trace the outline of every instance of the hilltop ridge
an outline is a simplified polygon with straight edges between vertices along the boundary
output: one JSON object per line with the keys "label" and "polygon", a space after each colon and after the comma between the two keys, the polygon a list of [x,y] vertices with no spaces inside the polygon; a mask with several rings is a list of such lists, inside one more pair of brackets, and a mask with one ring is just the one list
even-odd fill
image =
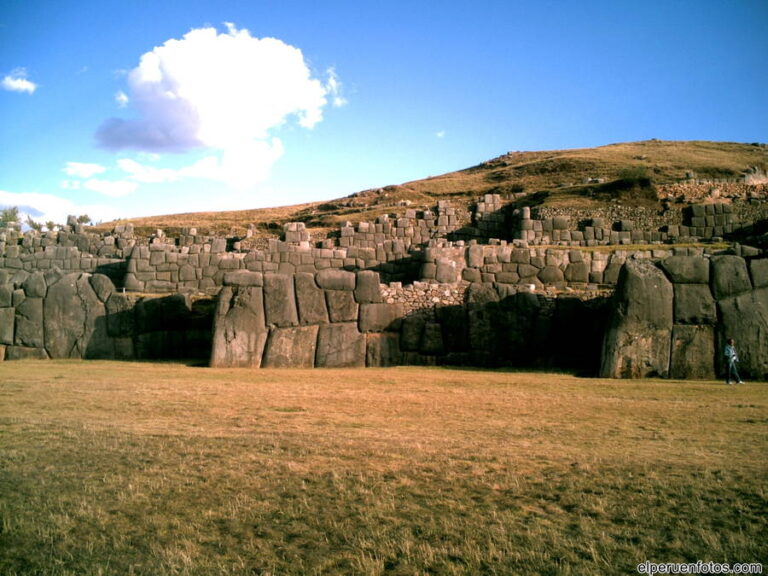
{"label": "hilltop ridge", "polygon": [[280,207],[233,211],[185,213],[136,218],[105,223],[95,227],[107,229],[129,220],[138,230],[164,229],[171,232],[192,226],[219,234],[240,234],[251,224],[257,236],[279,236],[286,221],[303,221],[314,237],[321,237],[344,222],[372,220],[383,214],[392,214],[409,207],[420,209],[433,208],[440,200],[449,200],[460,210],[467,210],[484,194],[498,194],[506,203],[524,196],[528,205],[590,210],[617,201],[629,206],[653,207],[682,193],[670,187],[683,183],[768,182],[768,145],[756,143],[749,144],[701,141],[665,141],[655,140],[612,144],[599,147],[548,151],[512,151],[471,167],[424,179],[360,191],[338,199]]}

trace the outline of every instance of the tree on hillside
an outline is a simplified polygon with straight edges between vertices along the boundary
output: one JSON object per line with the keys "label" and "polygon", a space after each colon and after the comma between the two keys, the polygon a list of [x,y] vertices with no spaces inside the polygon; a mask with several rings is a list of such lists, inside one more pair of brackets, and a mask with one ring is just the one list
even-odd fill
{"label": "tree on hillside", "polygon": [[0,222],[5,223],[18,223],[20,220],[20,216],[18,207],[7,207],[0,210]]}
{"label": "tree on hillside", "polygon": [[91,218],[86,214],[84,214],[77,217],[77,223],[82,224],[86,224],[91,222]]}
{"label": "tree on hillside", "polygon": [[30,228],[31,229],[41,233],[42,230],[42,224],[35,221],[29,216],[27,216],[26,223]]}

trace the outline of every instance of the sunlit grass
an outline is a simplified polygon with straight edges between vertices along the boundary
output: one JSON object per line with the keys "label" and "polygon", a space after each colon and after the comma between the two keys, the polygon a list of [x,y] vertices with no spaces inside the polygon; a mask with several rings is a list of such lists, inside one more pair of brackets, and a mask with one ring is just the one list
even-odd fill
{"label": "sunlit grass", "polygon": [[411,368],[351,370],[256,370],[212,369],[173,364],[50,361],[0,363],[0,574],[92,575],[103,574],[629,574],[640,561],[766,561],[768,517],[768,390],[763,383],[731,388],[712,382],[590,380],[555,374]]}

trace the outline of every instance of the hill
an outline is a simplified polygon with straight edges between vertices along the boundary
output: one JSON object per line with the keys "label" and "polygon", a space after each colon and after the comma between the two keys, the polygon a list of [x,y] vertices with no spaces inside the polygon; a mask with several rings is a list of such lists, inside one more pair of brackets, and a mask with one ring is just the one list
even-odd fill
{"label": "hill", "polygon": [[[172,233],[184,227],[192,227],[218,234],[242,234],[248,225],[254,225],[256,236],[277,236],[282,230],[283,224],[290,221],[303,221],[314,237],[321,237],[344,221],[371,221],[381,214],[401,213],[407,207],[422,209],[432,208],[441,200],[450,200],[458,209],[468,208],[485,194],[499,194],[505,202],[524,197],[521,203],[566,208],[589,209],[618,198],[626,205],[654,206],[661,200],[659,190],[665,186],[686,181],[743,180],[747,174],[765,175],[768,170],[768,147],[764,144],[750,144],[697,141],[686,142],[650,140],[639,142],[613,144],[594,148],[551,151],[510,152],[472,167],[425,179],[363,191],[334,200],[271,208],[235,211],[186,213],[130,219],[139,233],[161,228]],[[110,229],[121,221],[103,223],[96,228]]]}

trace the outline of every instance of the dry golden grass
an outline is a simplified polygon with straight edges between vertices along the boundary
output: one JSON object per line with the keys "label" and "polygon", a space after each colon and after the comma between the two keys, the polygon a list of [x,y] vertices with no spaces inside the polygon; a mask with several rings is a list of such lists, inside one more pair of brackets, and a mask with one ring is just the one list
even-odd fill
{"label": "dry golden grass", "polygon": [[429,574],[630,574],[640,561],[691,561],[766,562],[768,518],[768,389],[763,383],[730,388],[715,382],[610,381],[555,374],[413,368],[350,370],[259,370],[213,369],[175,364],[53,361],[0,363],[0,573],[10,575]]}

